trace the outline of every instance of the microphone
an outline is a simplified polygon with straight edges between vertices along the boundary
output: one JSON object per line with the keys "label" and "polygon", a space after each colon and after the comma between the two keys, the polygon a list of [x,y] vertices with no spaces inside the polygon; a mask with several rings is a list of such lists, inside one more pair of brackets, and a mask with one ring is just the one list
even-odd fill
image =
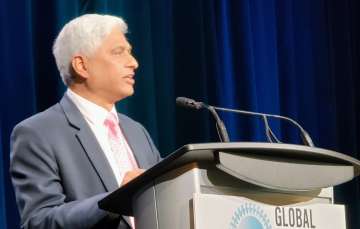
{"label": "microphone", "polygon": [[266,135],[269,141],[272,142],[277,141],[275,142],[280,143],[282,142],[278,140],[268,124],[268,117],[280,119],[287,121],[296,126],[300,131],[300,136],[302,139],[303,143],[307,146],[314,147],[314,144],[310,136],[306,130],[297,122],[289,117],[271,114],[262,113],[249,111],[233,109],[218,107],[213,106],[214,109],[226,112],[230,112],[243,114],[251,116],[258,116],[262,118],[264,122],[265,126]]}
{"label": "microphone", "polygon": [[202,102],[198,102],[192,99],[191,99],[184,97],[177,97],[176,100],[176,104],[179,106],[187,108],[199,110],[204,108],[210,111],[216,122],[216,127],[220,141],[225,142],[230,142],[229,137],[225,126],[223,122],[218,115],[214,108],[214,107],[208,105]]}
{"label": "microphone", "polygon": [[278,115],[262,113],[242,110],[224,108],[222,107],[218,107],[209,105],[202,102],[198,102],[192,99],[187,98],[183,97],[179,97],[175,100],[177,105],[198,110],[204,108],[208,109],[213,115],[216,121],[218,133],[221,140],[225,142],[229,142],[229,138],[225,126],[221,120],[215,110],[221,110],[219,111],[227,112],[238,113],[251,116],[257,116],[262,118],[264,122],[265,128],[265,133],[267,138],[269,142],[274,143],[272,142],[281,143],[276,136],[272,130],[268,122],[268,117],[275,118],[287,121],[296,126],[300,131],[300,135],[305,146],[314,147],[314,144],[310,136],[306,130],[298,123],[294,120],[288,117]]}
{"label": "microphone", "polygon": [[203,105],[204,104],[200,102],[196,102],[195,100],[184,97],[177,97],[176,99],[176,103],[177,105],[182,107],[194,109],[198,110],[204,108]]}

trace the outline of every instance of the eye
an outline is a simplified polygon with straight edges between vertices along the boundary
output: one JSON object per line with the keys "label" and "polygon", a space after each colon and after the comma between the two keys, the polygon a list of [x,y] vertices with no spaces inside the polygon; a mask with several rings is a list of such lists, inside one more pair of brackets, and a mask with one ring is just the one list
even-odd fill
{"label": "eye", "polygon": [[112,53],[115,55],[120,55],[124,52],[116,51]]}
{"label": "eye", "polygon": [[111,53],[114,55],[120,55],[125,51],[121,50],[113,50]]}
{"label": "eye", "polygon": [[123,48],[116,48],[112,50],[111,49],[111,53],[114,55],[120,55],[124,53],[125,49]]}
{"label": "eye", "polygon": [[130,48],[116,48],[112,50],[111,49],[111,54],[114,55],[118,56],[120,55],[129,54],[127,55],[132,55],[132,49]]}

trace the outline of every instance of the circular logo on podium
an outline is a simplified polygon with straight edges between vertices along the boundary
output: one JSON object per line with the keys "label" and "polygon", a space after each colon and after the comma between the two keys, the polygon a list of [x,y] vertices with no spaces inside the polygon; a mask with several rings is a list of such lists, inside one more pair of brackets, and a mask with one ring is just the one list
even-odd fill
{"label": "circular logo on podium", "polygon": [[232,218],[229,229],[270,229],[272,228],[269,220],[267,216],[262,209],[258,206],[254,204],[250,203],[245,203],[236,209]]}

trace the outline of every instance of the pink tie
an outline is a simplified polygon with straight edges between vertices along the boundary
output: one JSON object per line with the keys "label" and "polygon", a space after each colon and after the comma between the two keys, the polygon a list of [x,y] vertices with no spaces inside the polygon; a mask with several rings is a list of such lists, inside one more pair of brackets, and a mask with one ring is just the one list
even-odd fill
{"label": "pink tie", "polygon": [[138,168],[137,164],[132,153],[127,146],[125,138],[122,135],[121,130],[117,121],[115,114],[114,114],[110,112],[107,118],[105,119],[104,124],[108,129],[108,138],[111,149],[115,156],[118,161],[118,165],[121,169],[122,176],[128,171],[133,170]]}
{"label": "pink tie", "polygon": [[[120,168],[121,176],[123,178],[126,172],[132,170],[139,168],[132,153],[129,149],[126,144],[125,138],[122,135],[121,130],[117,121],[115,114],[114,114],[110,112],[104,122],[104,124],[108,129],[108,138],[111,149],[117,161]],[[135,229],[135,226],[134,217],[129,217],[132,225],[131,226]]]}

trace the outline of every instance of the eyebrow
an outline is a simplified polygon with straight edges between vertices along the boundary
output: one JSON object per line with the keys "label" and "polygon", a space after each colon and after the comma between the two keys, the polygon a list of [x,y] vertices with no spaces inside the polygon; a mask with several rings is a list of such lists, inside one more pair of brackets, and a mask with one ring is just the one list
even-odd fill
{"label": "eyebrow", "polygon": [[132,46],[116,46],[115,48],[111,49],[111,52],[117,51],[121,51],[128,50],[131,52],[132,50]]}

